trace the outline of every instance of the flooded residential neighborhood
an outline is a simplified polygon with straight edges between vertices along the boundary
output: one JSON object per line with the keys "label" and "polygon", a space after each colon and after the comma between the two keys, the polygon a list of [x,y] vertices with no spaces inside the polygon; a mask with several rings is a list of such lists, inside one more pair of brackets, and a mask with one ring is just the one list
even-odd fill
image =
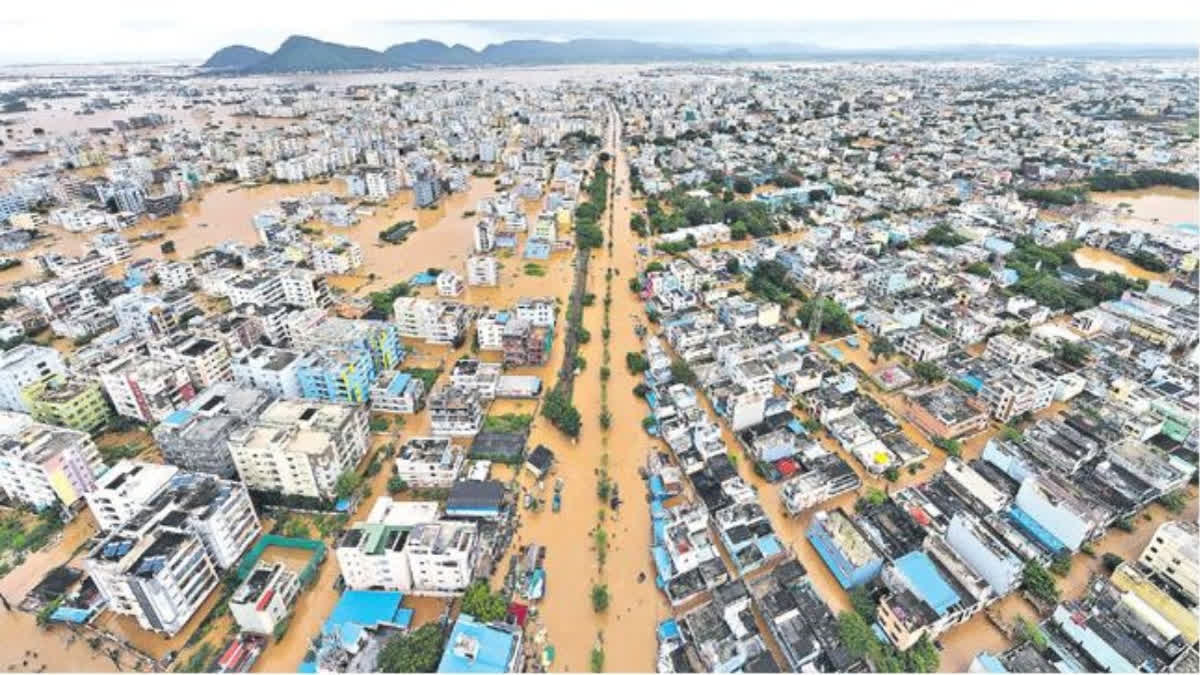
{"label": "flooded residential neighborhood", "polygon": [[1195,672],[1197,660],[1200,289],[1194,54],[1050,58],[1023,46],[1005,56],[830,53],[816,60],[787,50],[725,55],[632,41],[506,42],[483,49],[424,40],[377,51],[293,35],[274,52],[227,46],[204,63],[0,66],[0,631],[0,665],[9,672]]}

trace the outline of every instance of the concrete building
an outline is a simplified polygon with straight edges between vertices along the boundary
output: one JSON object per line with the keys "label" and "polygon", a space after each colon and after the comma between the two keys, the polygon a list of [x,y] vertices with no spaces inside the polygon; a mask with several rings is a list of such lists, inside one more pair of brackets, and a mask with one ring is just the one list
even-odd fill
{"label": "concrete building", "polygon": [[502,623],[484,623],[467,614],[463,613],[457,617],[445,646],[437,669],[437,673],[509,673],[519,671],[522,654],[522,631],[511,625]]}
{"label": "concrete building", "polygon": [[1049,407],[1054,400],[1056,381],[1037,369],[1016,365],[1003,375],[988,378],[979,392],[979,397],[987,407],[989,415],[995,420],[1006,421],[1025,413],[1034,413]]}
{"label": "concrete building", "polygon": [[465,460],[464,448],[453,443],[450,438],[426,437],[409,438],[398,451],[395,458],[395,475],[405,481],[410,487],[423,488],[449,488],[459,476],[462,471]]}
{"label": "concrete building", "polygon": [[421,410],[424,404],[425,392],[424,381],[407,373],[393,371],[381,375],[372,386],[370,390],[371,407],[372,411],[387,412],[398,414],[413,414]]}
{"label": "concrete building", "polygon": [[424,340],[429,344],[462,346],[469,320],[469,312],[465,306],[458,302],[417,297],[399,297],[393,303],[394,320],[400,336]]}
{"label": "concrete building", "polygon": [[436,278],[435,285],[438,295],[442,297],[456,297],[462,294],[465,289],[462,277],[456,273],[450,270],[443,270]]}
{"label": "concrete building", "polygon": [[1017,493],[1014,504],[1072,552],[1078,551],[1083,543],[1102,533],[1107,523],[1107,519],[1099,507],[1089,503],[1080,495],[1061,482],[1048,476],[1026,477]]}
{"label": "concrete building", "polygon": [[549,357],[553,342],[553,328],[536,325],[527,319],[515,318],[509,320],[501,329],[501,345],[503,352],[503,362],[506,367],[517,367],[543,365]]}
{"label": "concrete building", "polygon": [[378,497],[365,520],[351,525],[340,538],[335,548],[335,554],[346,585],[351,589],[412,589],[412,579],[404,549],[408,534],[418,524],[434,522],[438,516],[438,502],[398,502],[386,497]]}
{"label": "concrete building", "polygon": [[162,449],[164,460],[186,470],[203,472],[232,479],[237,473],[228,445],[230,434],[242,425],[253,422],[273,399],[269,394],[258,389],[237,386],[229,382],[220,382],[204,391],[185,405],[165,416],[162,422],[153,429],[154,438]]}
{"label": "concrete building", "polygon": [[264,635],[273,636],[275,629],[289,614],[300,589],[297,575],[279,563],[270,564],[260,562],[235,591],[229,601],[229,609],[241,631]]}
{"label": "concrete building", "polygon": [[151,356],[162,359],[170,363],[183,366],[196,390],[201,390],[218,381],[232,379],[232,358],[226,346],[221,342],[212,339],[186,334],[180,334],[149,345]]}
{"label": "concrete building", "polygon": [[100,380],[118,415],[148,423],[155,423],[193,398],[196,391],[185,366],[161,359],[150,358],[137,354],[129,354],[99,365]]}
{"label": "concrete building", "polygon": [[0,357],[0,410],[30,412],[29,406],[22,395],[24,389],[35,382],[46,381],[53,377],[66,375],[66,368],[57,350],[28,343],[24,343],[5,351]]}
{"label": "concrete building", "polygon": [[1021,559],[1003,543],[1001,539],[974,516],[963,511],[953,515],[946,533],[946,542],[974,571],[987,581],[996,596],[1004,596],[1015,590],[1021,582],[1023,563]]}
{"label": "concrete building", "polygon": [[1197,551],[1200,551],[1197,525],[1193,522],[1181,521],[1168,521],[1159,526],[1151,540],[1138,558],[1138,562],[1159,576],[1168,581],[1171,587],[1189,599],[1193,605],[1200,602],[1200,575],[1198,571]]}
{"label": "concrete building", "polygon": [[952,439],[971,434],[984,429],[987,424],[987,417],[981,404],[951,384],[943,384],[922,391],[905,395],[905,406],[910,419],[929,436],[941,438]]}
{"label": "concrete building", "polygon": [[468,286],[495,287],[499,285],[499,263],[495,257],[483,255],[469,256],[466,262],[466,282]]}
{"label": "concrete building", "polygon": [[106,428],[114,415],[99,380],[55,377],[51,379],[36,381],[25,388],[25,396],[29,403],[32,415],[36,421],[51,425],[65,427],[88,433],[96,433]]}
{"label": "concrete building", "polygon": [[234,566],[261,531],[261,525],[246,488],[242,483],[219,478],[206,473],[184,471],[172,466],[123,460],[105,474],[94,492],[88,495],[88,506],[104,531],[139,530],[153,522],[184,529],[197,535],[215,565],[224,569]]}
{"label": "concrete building", "polygon": [[108,603],[108,609],[121,615],[134,616],[140,628],[173,637],[183,628],[220,583],[219,572],[197,535],[184,528],[160,524],[156,520],[153,525],[112,533],[93,548],[83,563],[88,574]]}
{"label": "concrete building", "polygon": [[232,364],[233,379],[240,385],[259,389],[279,398],[299,398],[301,390],[297,373],[302,355],[299,351],[260,345],[254,347],[234,360]]}
{"label": "concrete building", "polygon": [[481,430],[484,414],[484,407],[477,391],[452,385],[443,385],[430,395],[427,402],[431,423],[431,433],[438,436],[473,436]]}
{"label": "concrete building", "polygon": [[445,520],[416,525],[409,534],[403,550],[409,566],[412,582],[411,593],[419,595],[450,596],[461,594],[473,580],[480,549],[477,525],[471,522]]}
{"label": "concrete building", "polygon": [[299,360],[296,371],[302,398],[338,403],[357,404],[368,401],[376,372],[369,351],[356,348],[327,347],[308,354]]}
{"label": "concrete building", "polygon": [[848,589],[863,585],[878,576],[883,566],[883,558],[840,508],[829,512],[819,511],[814,514],[806,536],[842,587]]}
{"label": "concrete building", "polygon": [[87,433],[33,422],[29,416],[17,413],[0,414],[0,489],[10,500],[28,505],[39,510],[56,506],[69,508],[96,487],[96,477],[103,473],[104,465],[97,449]]}
{"label": "concrete building", "polygon": [[256,422],[244,424],[230,434],[229,448],[239,475],[250,489],[325,499],[333,498],[336,479],[342,472],[353,468],[366,451],[368,426],[365,407],[295,400],[279,400],[269,405]]}

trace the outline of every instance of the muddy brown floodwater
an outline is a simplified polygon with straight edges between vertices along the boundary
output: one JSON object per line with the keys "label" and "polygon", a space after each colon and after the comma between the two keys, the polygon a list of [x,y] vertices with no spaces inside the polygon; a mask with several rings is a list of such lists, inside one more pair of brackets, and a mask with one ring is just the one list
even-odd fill
{"label": "muddy brown floodwater", "polygon": [[1128,204],[1129,208],[1116,218],[1117,222],[1133,229],[1139,229],[1151,232],[1169,232],[1173,226],[1180,224],[1200,225],[1200,195],[1195,191],[1177,187],[1160,186],[1135,190],[1089,193],[1089,200],[1108,207],[1117,207],[1121,204]]}
{"label": "muddy brown floodwater", "polygon": [[1166,279],[1166,275],[1149,271],[1144,269],[1125,258],[1107,250],[1090,247],[1082,247],[1074,251],[1074,260],[1080,267],[1092,269],[1102,272],[1116,272],[1132,278],[1159,281]]}

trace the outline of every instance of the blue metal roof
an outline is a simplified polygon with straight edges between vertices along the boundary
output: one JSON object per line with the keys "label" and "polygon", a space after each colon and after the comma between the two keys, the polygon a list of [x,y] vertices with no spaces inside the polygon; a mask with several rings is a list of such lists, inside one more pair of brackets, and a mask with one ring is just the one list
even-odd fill
{"label": "blue metal roof", "polygon": [[165,417],[164,422],[174,425],[180,425],[186,423],[194,414],[191,410],[185,408],[174,411]]}
{"label": "blue metal roof", "polygon": [[412,379],[412,376],[406,373],[397,373],[393,378],[387,388],[388,395],[399,395],[403,393]]}
{"label": "blue metal roof", "polygon": [[958,594],[939,573],[933,562],[924,551],[914,551],[894,561],[896,568],[907,580],[914,593],[937,612],[939,616],[944,615],[948,609],[960,601]]}
{"label": "blue metal roof", "polygon": [[[468,614],[460,614],[447,641],[437,671],[443,673],[503,673],[507,671],[509,662],[517,645],[518,635],[478,621]],[[467,641],[472,642],[473,654],[469,656],[457,648],[459,644]]]}
{"label": "blue metal roof", "polygon": [[1037,543],[1053,554],[1068,549],[1065,544],[1029,514],[1014,504],[1009,507],[1008,516],[1021,531],[1035,539]]}
{"label": "blue metal roof", "polygon": [[404,594],[394,591],[346,590],[323,625],[322,635],[336,635],[342,645],[348,645],[356,642],[364,629],[382,624],[391,624],[406,629],[411,621],[413,612],[401,606]]}

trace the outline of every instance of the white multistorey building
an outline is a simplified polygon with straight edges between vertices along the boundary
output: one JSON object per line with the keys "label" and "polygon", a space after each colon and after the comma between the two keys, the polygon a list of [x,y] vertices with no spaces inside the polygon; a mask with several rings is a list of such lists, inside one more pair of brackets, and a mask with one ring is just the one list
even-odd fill
{"label": "white multistorey building", "polygon": [[57,506],[70,507],[96,487],[96,477],[103,473],[104,465],[95,445],[88,434],[70,429],[36,423],[27,415],[19,413],[0,413],[0,490],[10,500],[40,509]]}
{"label": "white multistorey building", "polygon": [[344,533],[335,551],[347,586],[356,589],[379,588],[398,590],[417,595],[450,596],[461,594],[471,582],[480,556],[480,547],[477,525],[471,522],[436,520],[437,504],[433,502],[397,503],[385,497],[377,501],[366,521],[354,525]]}
{"label": "white multistorey building", "polygon": [[1184,521],[1168,521],[1160,526],[1137,561],[1168,581],[1171,585],[1193,603],[1200,602],[1200,573],[1198,569],[1197,552],[1200,548],[1200,537],[1196,523]]}
{"label": "white multistorey building", "polygon": [[499,285],[499,264],[497,259],[491,256],[483,255],[477,255],[468,257],[466,264],[467,285],[474,286],[494,287]]}
{"label": "white multistorey building", "polygon": [[101,365],[99,369],[101,383],[119,415],[149,423],[158,422],[196,395],[186,368],[182,365],[170,363],[164,360],[130,354]]}
{"label": "white multistorey building", "polygon": [[556,308],[554,299],[549,297],[542,297],[538,298],[520,298],[514,307],[517,318],[529,321],[533,326],[553,328],[555,324]]}
{"label": "white multistorey building", "polygon": [[[142,628],[172,636],[183,628],[219,584],[222,571],[233,567],[262,530],[245,486],[206,474],[177,472],[133,516],[126,518],[90,551],[83,564],[113,611],[134,617]],[[137,463],[124,464],[121,476],[137,471]],[[119,490],[120,485],[108,484],[107,490]]]}
{"label": "white multistorey building", "polygon": [[22,389],[35,382],[48,380],[57,375],[66,375],[66,368],[58,351],[51,348],[25,343],[12,348],[0,355],[0,409],[14,411],[29,412],[29,407],[22,395]]}
{"label": "white multistorey building", "polygon": [[396,299],[393,304],[394,318],[399,334],[403,337],[422,339],[431,344],[456,344],[464,338],[469,320],[469,312],[465,306],[460,303],[453,301],[413,297],[402,297]]}
{"label": "white multistorey building", "polygon": [[366,409],[362,406],[351,406],[305,400],[279,400],[267,407],[256,422],[247,424],[231,433],[229,447],[239,475],[251,489],[317,498],[330,498],[334,496],[337,477],[344,471],[353,468],[366,451],[368,426]]}
{"label": "white multistorey building", "polygon": [[297,374],[299,363],[303,354],[299,351],[259,345],[249,350],[233,361],[232,368],[234,380],[244,386],[253,387],[267,392],[278,398],[300,398],[300,388]]}
{"label": "white multistorey building", "polygon": [[465,454],[462,447],[455,444],[448,438],[436,437],[409,438],[397,453],[395,460],[395,475],[411,487],[424,488],[449,488],[461,473],[465,459]]}
{"label": "white multistorey building", "polygon": [[437,277],[435,283],[438,295],[442,297],[456,297],[462,294],[465,289],[462,277],[456,273],[450,270],[443,270]]}
{"label": "white multistorey building", "polygon": [[229,609],[242,631],[264,635],[273,635],[276,627],[288,616],[291,607],[300,589],[297,575],[279,563],[260,563],[234,592],[229,601]]}

